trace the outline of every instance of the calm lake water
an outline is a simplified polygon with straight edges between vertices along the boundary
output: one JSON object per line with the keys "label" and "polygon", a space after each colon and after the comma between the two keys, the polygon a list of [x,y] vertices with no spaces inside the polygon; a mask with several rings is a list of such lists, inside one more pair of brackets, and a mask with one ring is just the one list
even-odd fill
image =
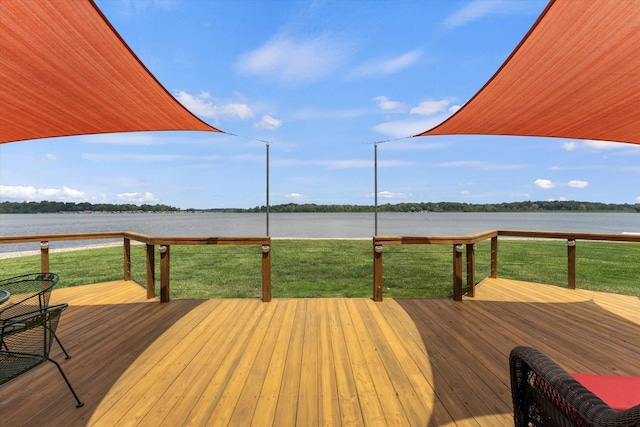
{"label": "calm lake water", "polygon": [[[254,213],[136,214],[97,214],[0,214],[0,236],[71,233],[112,231],[129,231],[158,236],[266,236],[266,215]],[[549,231],[619,233],[640,233],[640,214],[628,213],[466,213],[394,213],[380,212],[378,216],[378,235],[466,235],[493,229],[511,229]],[[270,213],[269,218],[269,233],[272,238],[371,238],[375,233],[375,218],[373,213]],[[38,249],[38,243],[0,245],[0,252],[9,252]],[[93,240],[78,242],[53,242],[52,248],[80,246],[106,242]]]}

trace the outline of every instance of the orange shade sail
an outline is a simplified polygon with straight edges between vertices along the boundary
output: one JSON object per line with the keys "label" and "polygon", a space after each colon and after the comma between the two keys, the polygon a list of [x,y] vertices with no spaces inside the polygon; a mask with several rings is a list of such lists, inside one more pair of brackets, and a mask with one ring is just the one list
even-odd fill
{"label": "orange shade sail", "polygon": [[451,117],[439,125],[416,136],[455,134],[510,135],[553,137],[613,141],[640,144],[640,0],[556,0],[551,1],[526,36],[496,73],[475,96]]}
{"label": "orange shade sail", "polygon": [[119,132],[173,130],[220,131],[199,119],[179,103],[155,78],[125,43],[92,0],[65,1],[61,0],[0,0],[0,143],[51,137]]}

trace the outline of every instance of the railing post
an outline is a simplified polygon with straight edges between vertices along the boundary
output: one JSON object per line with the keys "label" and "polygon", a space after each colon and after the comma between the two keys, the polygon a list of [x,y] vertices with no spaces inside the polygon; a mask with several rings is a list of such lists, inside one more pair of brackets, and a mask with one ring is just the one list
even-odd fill
{"label": "railing post", "polygon": [[267,302],[271,301],[272,296],[271,291],[271,269],[270,240],[269,243],[270,244],[262,245],[262,298],[263,302]]}
{"label": "railing post", "polygon": [[374,240],[374,279],[373,300],[379,302],[383,301],[383,264],[382,260],[383,250],[383,246],[376,244]]}
{"label": "railing post", "polygon": [[467,272],[467,296],[471,297],[475,297],[475,255],[476,244],[466,244],[466,256],[467,262],[466,266]]}
{"label": "railing post", "polygon": [[576,289],[576,239],[570,239],[567,241],[568,255],[568,289]]}
{"label": "railing post", "polygon": [[124,281],[131,281],[131,243],[130,239],[125,237],[123,242],[124,252]]}
{"label": "railing post", "polygon": [[453,295],[454,301],[462,301],[462,260],[463,244],[454,244],[453,247]]}
{"label": "railing post", "polygon": [[160,257],[160,302],[170,302],[170,245],[162,245],[159,247]]}
{"label": "railing post", "polygon": [[497,278],[498,272],[498,238],[499,237],[495,236],[491,238],[491,274],[490,278]]}
{"label": "railing post", "polygon": [[156,246],[150,244],[146,244],[146,280],[147,298],[151,299],[155,297],[155,255],[154,251]]}
{"label": "railing post", "polygon": [[41,272],[48,273],[49,271],[49,242],[47,241],[43,241],[40,243],[41,257]]}

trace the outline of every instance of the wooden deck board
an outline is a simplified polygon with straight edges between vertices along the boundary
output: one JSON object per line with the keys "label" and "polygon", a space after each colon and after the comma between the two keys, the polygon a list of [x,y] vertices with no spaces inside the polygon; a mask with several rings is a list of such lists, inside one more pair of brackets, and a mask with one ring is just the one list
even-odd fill
{"label": "wooden deck board", "polygon": [[48,363],[0,387],[0,410],[2,425],[110,426],[115,425],[389,425],[476,426],[513,425],[507,356],[512,347],[523,344],[540,348],[568,370],[606,374],[640,375],[640,299],[501,279],[487,279],[477,286],[476,297],[458,303],[448,300],[410,299],[386,299],[379,304],[369,299],[275,299],[267,304],[257,300],[174,300],[166,305],[146,298],[145,289],[131,282],[115,282],[54,290],[51,303],[67,302],[71,305],[62,317],[58,335],[73,357],[65,361],[56,343],[51,355],[59,361],[86,406],[76,409],[72,397],[54,366]]}

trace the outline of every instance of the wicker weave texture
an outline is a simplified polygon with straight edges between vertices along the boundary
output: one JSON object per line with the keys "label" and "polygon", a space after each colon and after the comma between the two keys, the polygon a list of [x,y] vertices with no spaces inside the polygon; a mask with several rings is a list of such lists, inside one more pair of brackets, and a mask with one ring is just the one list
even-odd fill
{"label": "wicker weave texture", "polygon": [[562,368],[541,352],[529,347],[520,346],[513,349],[510,356],[510,368],[515,427],[536,426],[578,426],[629,427],[640,426],[640,405],[624,411],[616,411],[587,389]]}

